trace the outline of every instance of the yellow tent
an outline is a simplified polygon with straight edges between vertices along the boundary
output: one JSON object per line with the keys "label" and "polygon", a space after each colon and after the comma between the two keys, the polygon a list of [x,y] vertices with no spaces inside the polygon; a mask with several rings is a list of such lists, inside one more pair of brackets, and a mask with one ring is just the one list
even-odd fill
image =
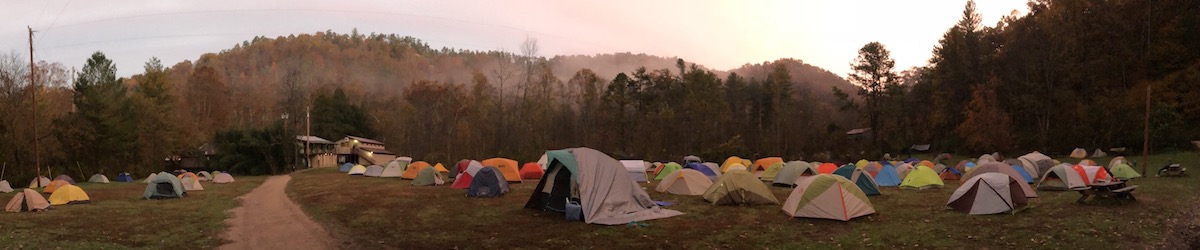
{"label": "yellow tent", "polygon": [[736,164],[739,164],[743,166],[747,166],[751,165],[748,160],[745,160],[737,156],[731,156],[725,161],[721,164],[721,171],[723,172],[727,172],[730,166],[732,166]]}
{"label": "yellow tent", "polygon": [[765,157],[767,158],[762,158],[755,161],[751,167],[752,170],[749,172],[759,172],[767,170],[767,168],[776,163],[784,163],[783,159],[780,157]]}
{"label": "yellow tent", "polygon": [[482,166],[492,166],[497,168],[503,176],[508,182],[521,182],[522,180],[519,170],[519,163],[515,160],[504,158],[492,158],[481,161]]}
{"label": "yellow tent", "polygon": [[449,172],[449,170],[444,167],[443,164],[439,163],[438,163],[434,165],[435,170],[439,172],[439,174],[443,175],[444,176],[448,174]]}
{"label": "yellow tent", "polygon": [[902,182],[900,187],[913,188],[918,188],[922,189],[940,187],[945,186],[939,175],[932,170],[932,168],[922,165],[909,172]]}
{"label": "yellow tent", "polygon": [[80,188],[74,185],[67,184],[67,185],[59,187],[49,198],[49,203],[52,205],[77,204],[86,203],[90,202],[90,197]]}
{"label": "yellow tent", "polygon": [[862,169],[862,168],[866,167],[869,162],[868,161],[864,159],[860,159],[859,161],[854,164],[856,168]]}
{"label": "yellow tent", "polygon": [[400,177],[404,179],[415,179],[421,169],[432,166],[428,163],[423,161],[417,161],[409,164]]}
{"label": "yellow tent", "polygon": [[62,187],[67,185],[71,185],[70,183],[64,180],[55,180],[51,182],[44,188],[43,193],[53,193],[58,189]]}

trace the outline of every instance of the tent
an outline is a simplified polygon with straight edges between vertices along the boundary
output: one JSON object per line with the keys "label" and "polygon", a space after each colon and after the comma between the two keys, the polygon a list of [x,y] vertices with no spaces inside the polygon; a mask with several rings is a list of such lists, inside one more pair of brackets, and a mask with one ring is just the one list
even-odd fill
{"label": "tent", "polygon": [[838,166],[832,163],[821,163],[817,168],[817,172],[820,174],[832,174],[838,167]]}
{"label": "tent", "polygon": [[[412,181],[411,185],[416,186],[427,186],[434,185],[439,186],[445,184],[436,168],[425,168],[420,170],[416,177]],[[535,163],[534,167],[537,168]],[[540,168],[537,169],[540,171]]]}
{"label": "tent", "polygon": [[382,174],[384,168],[378,165],[372,165],[367,167],[363,175],[365,176],[374,177],[380,177]]}
{"label": "tent", "polygon": [[856,167],[858,165],[851,165],[847,164],[836,170],[833,174],[841,176],[856,184],[859,189],[865,194],[869,196],[879,195],[881,194],[875,181],[871,176],[861,169]]}
{"label": "tent", "polygon": [[1083,159],[1082,161],[1081,159],[1078,165],[1087,166],[1100,166],[1094,160],[1088,159]]}
{"label": "tent", "polygon": [[702,195],[714,183],[705,174],[693,169],[683,169],[669,174],[656,186],[655,191],[680,195]]}
{"label": "tent", "polygon": [[[541,166],[533,162],[525,164],[520,170],[520,175],[522,179],[539,179],[543,175],[544,171]],[[642,172],[642,173],[644,177],[644,172]]]}
{"label": "tent", "polygon": [[1091,183],[1110,181],[1111,177],[1108,173],[1103,167],[1095,166],[1086,166],[1076,165],[1072,167],[1079,173],[1083,174],[1083,179],[1087,185],[1091,185]]}
{"label": "tent", "polygon": [[1105,166],[1110,169],[1116,166],[1117,165],[1124,163],[1125,164],[1129,164],[1128,160],[1125,157],[1121,156],[1117,156],[1110,160],[1110,162]]}
{"label": "tent", "polygon": [[88,182],[95,183],[110,183],[109,179],[104,175],[102,174],[96,173],[98,174],[95,174],[89,178]]}
{"label": "tent", "polygon": [[418,161],[407,165],[400,177],[404,179],[414,179],[420,170],[433,166],[428,163],[424,161]]}
{"label": "tent", "polygon": [[51,205],[80,204],[89,203],[90,199],[86,192],[77,186],[68,184],[68,185],[61,187],[50,195],[48,200]]}
{"label": "tent", "polygon": [[68,182],[68,183],[73,185],[76,184],[76,181],[71,177],[67,175],[60,175],[53,179],[56,180],[62,180]]}
{"label": "tent", "polygon": [[749,171],[749,168],[745,165],[738,163],[736,163],[731,165],[722,172],[726,172],[734,170],[738,170]]}
{"label": "tent", "polygon": [[772,181],[778,176],[778,172],[782,170],[784,163],[782,162],[776,162],[771,165],[764,171],[759,175],[759,179],[765,181]]}
{"label": "tent", "polygon": [[1142,177],[1140,174],[1127,164],[1121,163],[1112,168],[1111,171],[1112,177],[1119,179],[1125,180]]}
{"label": "tent", "polygon": [[785,201],[782,208],[784,212],[793,217],[815,218],[848,221],[854,218],[875,213],[873,206],[865,194],[853,183],[841,176],[829,174],[821,174],[812,177],[799,179],[796,183],[796,187]]}
{"label": "tent", "polygon": [[758,174],[763,171],[765,171],[772,165],[776,163],[785,163],[781,157],[767,157],[765,158],[761,158],[755,161],[751,167],[751,171],[750,172]]}
{"label": "tent", "polygon": [[670,163],[663,164],[663,165],[658,172],[655,177],[654,180],[663,180],[666,176],[675,171],[681,170],[683,168],[678,163],[672,162],[668,162]]}
{"label": "tent", "polygon": [[155,175],[150,181],[143,195],[144,199],[161,199],[180,198],[186,196],[186,192],[180,180],[175,176],[165,172],[160,173]]}
{"label": "tent", "polygon": [[713,162],[706,162],[701,165],[703,165],[707,167],[718,177],[723,173],[721,170],[719,165]]}
{"label": "tent", "polygon": [[404,171],[406,164],[400,161],[392,161],[387,163],[378,177],[391,178],[397,178],[401,177]]}
{"label": "tent", "polygon": [[474,175],[467,192],[467,197],[497,197],[509,192],[508,182],[506,180],[496,167],[490,166],[482,168]]}
{"label": "tent", "polygon": [[945,185],[944,184],[941,179],[930,167],[924,166],[918,166],[907,174],[900,185],[902,187],[923,189],[932,188],[939,188]]}
{"label": "tent", "polygon": [[9,193],[13,191],[14,191],[8,181],[4,180],[0,180],[0,193]]}
{"label": "tent", "polygon": [[[649,182],[646,174],[645,161],[641,160],[622,160],[620,161],[626,170],[626,171],[635,182]],[[540,177],[536,179],[540,179]]]}
{"label": "tent", "polygon": [[1050,168],[1054,166],[1053,160],[1049,157],[1037,151],[1035,151],[1024,155],[1017,158],[1025,168],[1031,175],[1038,176],[1042,175]]}
{"label": "tent", "polygon": [[144,179],[143,183],[147,183],[147,184],[152,182],[152,180],[156,177],[157,173],[152,173],[148,175],[146,179]]}
{"label": "tent", "polygon": [[977,164],[982,164],[990,162],[996,162],[997,160],[993,156],[989,154],[984,154],[986,155],[982,155],[978,158],[977,159]]}
{"label": "tent", "polygon": [[684,157],[683,156],[683,161],[685,164],[688,163],[700,163],[704,161],[700,158],[694,155],[689,155]]}
{"label": "tent", "polygon": [[872,176],[873,177],[879,174],[877,173],[882,169],[882,165],[878,162],[868,162],[862,169]]}
{"label": "tent", "polygon": [[691,162],[693,163],[687,163],[682,169],[692,169],[697,171],[701,173],[707,177],[710,181],[718,179],[718,173],[712,169],[700,163]]}
{"label": "tent", "polygon": [[722,173],[729,171],[728,170],[728,168],[735,164],[740,164],[744,166],[749,165],[750,165],[747,161],[737,156],[732,156],[728,158],[720,165]]}
{"label": "tent", "polygon": [[543,170],[546,170],[548,167],[548,158],[547,154],[544,153],[544,154],[540,156],[538,161],[537,162],[539,165],[543,167]]}
{"label": "tent", "polygon": [[216,184],[223,184],[232,183],[235,181],[233,177],[230,174],[226,173],[219,173],[213,178],[212,182]]}
{"label": "tent", "polygon": [[346,173],[350,171],[353,168],[354,164],[350,163],[347,162],[342,164],[339,169],[339,172]]}
{"label": "tent", "polygon": [[450,171],[449,170],[445,168],[445,166],[440,163],[438,163],[433,165],[433,168],[439,175],[446,176],[448,175]]}
{"label": "tent", "polygon": [[940,178],[944,180],[959,180],[963,173],[954,168],[945,168],[939,175]]}
{"label": "tent", "polygon": [[119,182],[133,182],[133,178],[129,173],[125,172],[122,172],[124,173],[120,173],[116,178],[116,181]]}
{"label": "tent", "polygon": [[211,181],[213,177],[214,176],[210,173],[206,171],[199,171],[201,172],[197,172],[197,174],[199,177],[201,181]]}
{"label": "tent", "polygon": [[70,185],[70,183],[64,180],[54,180],[48,185],[43,189],[43,193],[52,193],[56,191],[57,191],[57,189],[67,185]]}
{"label": "tent", "polygon": [[511,182],[520,182],[522,181],[520,176],[518,163],[517,161],[505,158],[492,158],[480,162],[485,166],[491,166],[496,167],[503,176],[506,181]]}
{"label": "tent", "polygon": [[[977,167],[971,169],[968,173],[964,174],[963,178],[970,179],[977,175],[985,173],[994,172],[1006,174],[1017,180],[1024,180],[1025,176],[1016,170],[1022,167],[1016,167],[999,162],[992,162],[981,164]],[[1021,189],[1031,198],[1038,197],[1030,185],[1026,182],[1022,181],[1020,185]]]}
{"label": "tent", "polygon": [[23,191],[18,193],[12,197],[5,207],[5,212],[14,212],[37,211],[48,209],[50,207],[50,203],[40,194],[32,189],[24,189]]}
{"label": "tent", "polygon": [[889,163],[882,166],[879,172],[874,177],[875,182],[880,186],[893,187],[897,186],[901,184],[903,179],[899,175],[896,168]]}
{"label": "tent", "polygon": [[853,164],[856,168],[865,168],[870,162],[864,159],[860,159],[860,160]]}
{"label": "tent", "polygon": [[703,194],[704,199],[714,205],[749,205],[772,204],[780,204],[775,196],[767,186],[750,172],[743,170],[732,169],[725,173],[710,186]]}
{"label": "tent", "polygon": [[[934,169],[936,165],[932,162],[928,160],[923,160],[918,163],[914,165],[914,167],[925,166],[929,167],[932,169]],[[936,173],[936,168],[935,171]]]}
{"label": "tent", "polygon": [[1105,157],[1107,156],[1107,153],[1102,150],[1099,148],[1098,148],[1093,152],[1092,157],[1096,158]]}
{"label": "tent", "polygon": [[1028,204],[1027,195],[1023,189],[1018,187],[1022,182],[1006,174],[993,172],[976,175],[969,179],[953,193],[946,205],[952,209],[974,215],[1003,213],[1021,208]]}
{"label": "tent", "polygon": [[1037,185],[1037,190],[1060,191],[1065,191],[1074,188],[1088,186],[1084,179],[1085,173],[1077,171],[1071,164],[1061,164],[1050,168],[1041,177]]}
{"label": "tent", "polygon": [[898,177],[902,180],[904,180],[910,172],[912,172],[915,168],[909,163],[904,163],[899,165],[895,165],[895,169],[897,172]]}
{"label": "tent", "polygon": [[366,171],[366,167],[362,165],[355,165],[346,173],[349,175],[364,175]]}
{"label": "tent", "polygon": [[797,179],[802,176],[816,175],[816,170],[810,163],[802,161],[792,161],[784,164],[775,177],[773,181],[773,185],[792,187]]}
{"label": "tent", "polygon": [[451,188],[458,189],[468,189],[472,183],[474,175],[476,175],[483,167],[481,163],[473,160],[468,162],[467,166],[463,167],[463,171],[456,175],[454,181],[451,185]]}
{"label": "tent", "polygon": [[1008,165],[1023,178],[1025,178],[1021,180],[1027,183],[1034,183],[1035,179],[1031,173],[1027,172],[1025,168],[1021,165],[1019,163],[1015,165],[1010,165],[1006,163],[1006,165]]}
{"label": "tent", "polygon": [[572,204],[577,203],[582,213],[582,220],[587,223],[607,225],[621,225],[636,221],[645,221],[681,215],[678,211],[663,209],[657,205],[641,187],[628,177],[620,162],[601,152],[588,148],[574,148],[547,152],[548,158],[547,173],[539,182],[524,208],[547,211],[566,212],[569,200]]}
{"label": "tent", "polygon": [[1073,158],[1082,159],[1087,157],[1087,152],[1085,149],[1081,148],[1076,148],[1071,152],[1070,157]]}
{"label": "tent", "polygon": [[459,161],[450,169],[449,176],[456,177],[466,169],[472,160],[467,159],[463,159]]}
{"label": "tent", "polygon": [[189,172],[182,173],[178,177],[180,182],[183,186],[184,190],[189,191],[199,191],[204,189],[200,182],[198,177],[194,174]]}

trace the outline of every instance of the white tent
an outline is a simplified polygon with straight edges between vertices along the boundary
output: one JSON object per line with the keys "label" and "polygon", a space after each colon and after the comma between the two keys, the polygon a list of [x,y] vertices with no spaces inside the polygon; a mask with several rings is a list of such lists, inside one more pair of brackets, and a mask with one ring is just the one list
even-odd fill
{"label": "white tent", "polygon": [[390,161],[387,165],[383,170],[379,176],[379,177],[392,178],[398,178],[402,175],[407,164],[402,161]]}
{"label": "white tent", "polygon": [[366,171],[366,167],[365,167],[361,165],[355,165],[346,173],[349,175],[364,175]]}
{"label": "white tent", "polygon": [[646,175],[645,161],[641,160],[621,160],[622,164],[633,180],[637,182],[648,182],[648,179]]}
{"label": "white tent", "polygon": [[31,180],[30,185],[29,183],[29,188],[36,188],[45,187],[49,185],[51,181],[49,178],[43,176],[35,179],[36,180]]}
{"label": "white tent", "polygon": [[[631,179],[620,162],[601,152],[588,148],[574,148],[546,152],[554,164],[549,165],[546,176],[555,177],[565,170],[572,178],[544,178],[538,184],[525,207],[529,209],[559,211],[571,210],[566,201],[572,198],[579,201],[579,210],[573,210],[582,215],[582,220],[587,223],[607,225],[620,225],[636,221],[645,221],[676,216],[684,213],[659,207],[642,188]],[[579,214],[566,214],[572,217]]]}
{"label": "white tent", "polygon": [[95,183],[110,183],[109,179],[104,175],[102,174],[95,174],[89,178],[88,182]]}
{"label": "white tent", "polygon": [[143,183],[151,183],[151,182],[157,175],[157,173],[151,173],[144,179]]}
{"label": "white tent", "polygon": [[10,182],[8,182],[4,180],[0,180],[0,193],[8,193],[13,191],[13,189],[9,183]]}
{"label": "white tent", "polygon": [[234,183],[234,179],[230,174],[226,173],[219,173],[213,178],[212,182],[218,184]]}
{"label": "white tent", "polygon": [[989,172],[973,176],[957,189],[952,195],[946,205],[952,209],[968,213],[972,215],[1000,213],[1017,209],[1023,207],[1028,203],[1024,189],[1016,186],[1023,182],[1003,173]]}
{"label": "white tent", "polygon": [[197,174],[200,179],[200,181],[208,181],[212,180],[213,176],[212,174],[207,171],[201,171],[197,173]]}
{"label": "white tent", "polygon": [[365,176],[374,177],[379,177],[382,175],[384,168],[378,165],[372,165],[368,167],[367,167],[363,175]]}

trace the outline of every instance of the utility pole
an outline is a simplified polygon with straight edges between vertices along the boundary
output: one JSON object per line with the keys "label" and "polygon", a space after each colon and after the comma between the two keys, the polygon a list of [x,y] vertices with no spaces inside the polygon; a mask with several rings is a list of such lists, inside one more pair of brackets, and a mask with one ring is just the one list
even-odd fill
{"label": "utility pole", "polygon": [[1143,176],[1147,176],[1147,166],[1149,165],[1148,156],[1149,146],[1150,106],[1150,101],[1151,85],[1147,84],[1146,97],[1145,119],[1144,128],[1143,159],[1142,167],[1141,171]]}
{"label": "utility pole", "polygon": [[310,141],[312,137],[311,134],[311,122],[310,111],[311,107],[306,106],[306,119],[305,121],[306,125],[305,152],[305,161],[308,169],[313,167],[311,162],[313,158],[310,145]]}
{"label": "utility pole", "polygon": [[41,182],[40,159],[39,137],[37,119],[37,105],[38,107],[37,95],[39,91],[38,87],[36,83],[35,66],[33,52],[33,34],[34,32],[31,27],[27,26],[29,36],[30,64],[30,83],[32,90],[32,98],[33,102],[32,106],[34,147],[35,155],[35,167],[37,170],[37,175],[35,179],[39,188],[42,184]]}

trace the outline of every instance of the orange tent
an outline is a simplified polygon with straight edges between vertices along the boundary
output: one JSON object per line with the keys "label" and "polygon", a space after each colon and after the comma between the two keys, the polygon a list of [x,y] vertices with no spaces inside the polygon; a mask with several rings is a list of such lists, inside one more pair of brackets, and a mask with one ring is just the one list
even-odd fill
{"label": "orange tent", "polygon": [[521,178],[526,179],[540,179],[545,172],[541,169],[541,166],[534,162],[530,162],[525,164],[520,170]]}
{"label": "orange tent", "polygon": [[838,167],[838,166],[832,163],[822,163],[818,168],[818,173],[823,174],[832,174]]}
{"label": "orange tent", "polygon": [[440,175],[446,176],[449,172],[449,170],[442,165],[444,164],[438,163],[433,166],[437,172],[438,171]]}
{"label": "orange tent", "polygon": [[406,179],[415,179],[420,170],[427,167],[432,167],[429,163],[422,161],[418,161],[410,164],[407,167],[401,175],[401,178]]}
{"label": "orange tent", "polygon": [[521,177],[517,161],[505,158],[492,158],[480,162],[485,166],[492,166],[498,168],[503,175],[506,181],[513,182],[521,182]]}
{"label": "orange tent", "polygon": [[54,192],[61,187],[68,185],[70,185],[70,183],[64,180],[55,180],[51,182],[44,188],[43,193],[52,193]]}
{"label": "orange tent", "polygon": [[768,167],[776,163],[784,163],[783,159],[780,157],[767,157],[756,160],[751,168],[751,172],[765,171]]}
{"label": "orange tent", "polygon": [[926,166],[934,170],[935,164],[928,160],[924,160],[922,161],[921,161],[917,164],[914,166]]}

